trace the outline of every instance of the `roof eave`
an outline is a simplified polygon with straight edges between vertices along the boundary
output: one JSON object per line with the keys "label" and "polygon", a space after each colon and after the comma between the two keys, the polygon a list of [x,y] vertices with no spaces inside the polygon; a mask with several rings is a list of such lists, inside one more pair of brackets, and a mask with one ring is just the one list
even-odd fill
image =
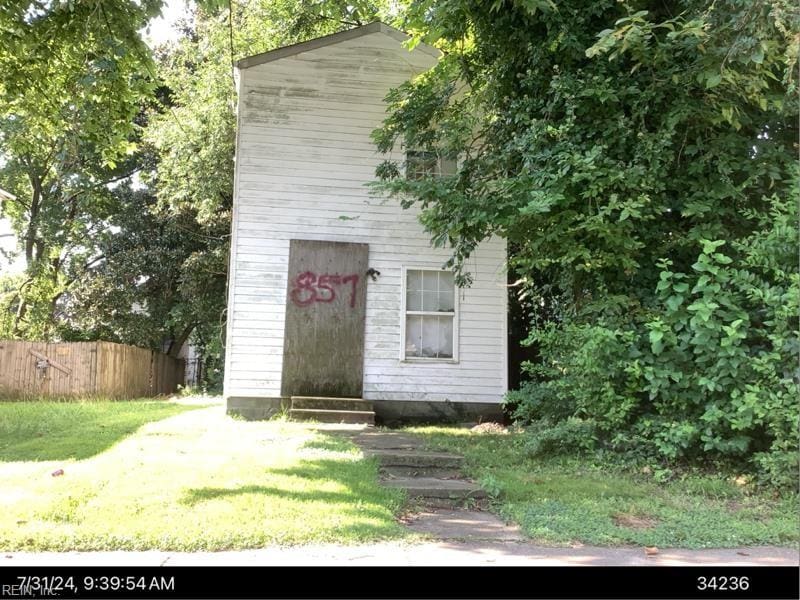
{"label": "roof eave", "polygon": [[[412,37],[382,22],[374,22],[369,24],[351,29],[280,48],[249,57],[241,59],[236,62],[236,67],[241,70],[323,47],[375,33],[383,33],[403,43]],[[420,43],[415,48],[438,59],[441,55],[441,51],[427,44]]]}

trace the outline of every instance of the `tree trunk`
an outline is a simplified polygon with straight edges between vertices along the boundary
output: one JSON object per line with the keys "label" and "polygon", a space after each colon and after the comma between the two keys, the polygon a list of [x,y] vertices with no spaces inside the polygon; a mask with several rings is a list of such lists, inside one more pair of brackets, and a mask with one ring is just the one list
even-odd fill
{"label": "tree trunk", "polygon": [[177,358],[179,353],[184,344],[195,328],[195,324],[191,324],[184,329],[172,342],[167,353],[170,357]]}
{"label": "tree trunk", "polygon": [[[30,179],[33,191],[30,208],[30,218],[26,229],[25,240],[25,252],[26,266],[30,267],[36,257],[34,255],[34,250],[36,246],[38,219],[41,203],[41,182],[37,176],[31,174]],[[41,250],[36,254],[41,255]]]}
{"label": "tree trunk", "polygon": [[17,292],[18,297],[20,302],[16,312],[13,331],[14,338],[21,336],[21,323],[27,311],[28,304],[24,294],[26,288],[33,282],[33,278],[29,277],[20,287]]}

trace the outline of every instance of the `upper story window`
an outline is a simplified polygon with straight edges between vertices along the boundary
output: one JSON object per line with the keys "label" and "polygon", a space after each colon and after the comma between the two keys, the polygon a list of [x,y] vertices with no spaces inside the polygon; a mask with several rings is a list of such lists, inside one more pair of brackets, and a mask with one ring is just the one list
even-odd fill
{"label": "upper story window", "polygon": [[406,152],[406,178],[412,180],[416,180],[443,175],[450,175],[456,172],[456,161],[451,159],[446,159],[431,151],[422,151],[410,150]]}
{"label": "upper story window", "polygon": [[431,269],[410,269],[404,269],[403,290],[404,303],[403,320],[403,359],[436,359],[452,361],[457,360],[457,310],[458,300],[453,272]]}
{"label": "upper story window", "polygon": [[440,174],[438,155],[434,152],[418,151],[408,151],[406,154],[406,178],[412,180],[417,180],[432,176],[436,176]]}

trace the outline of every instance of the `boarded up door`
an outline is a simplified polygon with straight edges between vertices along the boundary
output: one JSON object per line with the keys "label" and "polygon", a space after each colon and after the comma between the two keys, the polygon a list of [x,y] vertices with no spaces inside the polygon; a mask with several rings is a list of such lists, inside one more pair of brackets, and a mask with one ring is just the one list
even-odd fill
{"label": "boarded up door", "polygon": [[284,348],[281,391],[283,396],[362,397],[364,333],[366,296],[366,275],[368,260],[368,244],[363,244],[298,240],[290,240]]}

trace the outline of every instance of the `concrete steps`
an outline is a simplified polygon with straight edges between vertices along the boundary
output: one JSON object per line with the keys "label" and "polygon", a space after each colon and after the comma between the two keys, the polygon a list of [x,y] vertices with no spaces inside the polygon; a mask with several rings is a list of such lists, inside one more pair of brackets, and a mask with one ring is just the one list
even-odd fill
{"label": "concrete steps", "polygon": [[433,501],[437,504],[442,502],[459,504],[471,499],[479,500],[487,497],[487,493],[475,484],[467,481],[426,477],[411,477],[407,478],[388,479],[383,481],[382,485],[386,487],[405,489],[410,499],[418,499],[424,502]]}
{"label": "concrete steps", "polygon": [[418,439],[407,434],[372,430],[366,430],[361,432],[354,438],[354,442],[366,451],[387,450],[409,450],[418,451],[420,444]]}
{"label": "concrete steps", "polygon": [[299,421],[315,421],[323,423],[335,423],[362,424],[373,425],[375,416],[374,412],[362,411],[338,410],[298,409],[290,409],[289,414],[291,419]]}
{"label": "concrete steps", "polygon": [[463,457],[448,453],[424,451],[418,438],[408,434],[367,429],[354,436],[355,443],[361,447],[365,455],[378,459],[381,485],[391,488],[399,488],[405,490],[412,503],[437,508],[452,508],[462,506],[469,501],[480,501],[487,498],[487,493],[474,483],[465,479],[460,472],[463,462]]}
{"label": "concrete steps", "polygon": [[365,450],[365,455],[376,457],[379,461],[381,475],[388,479],[395,478],[423,477],[445,479],[457,479],[460,475],[459,470],[463,462],[463,458],[452,454],[425,452],[409,450],[399,450],[377,449],[375,450]]}
{"label": "concrete steps", "polygon": [[379,472],[380,476],[384,479],[398,479],[414,477],[423,477],[443,479],[457,479],[461,477],[461,473],[456,469],[452,469],[432,467],[424,467],[424,468],[409,466],[391,466],[387,467],[380,467]]}
{"label": "concrete steps", "polygon": [[335,398],[292,396],[289,414],[290,419],[301,421],[315,421],[323,423],[338,423],[374,425],[375,419],[372,403],[362,399],[350,398]]}

